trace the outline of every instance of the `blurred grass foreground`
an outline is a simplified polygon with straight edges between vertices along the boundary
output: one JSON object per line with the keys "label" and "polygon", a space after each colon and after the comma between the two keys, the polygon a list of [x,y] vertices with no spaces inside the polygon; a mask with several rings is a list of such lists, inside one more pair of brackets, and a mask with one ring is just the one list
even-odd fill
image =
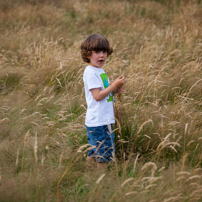
{"label": "blurred grass foreground", "polygon": [[[202,201],[202,68],[202,5],[201,0],[172,0],[168,1],[160,0],[104,0],[100,1],[96,0],[0,0],[0,201],[4,202],[27,201],[101,201],[172,202],[191,202]],[[85,165],[86,148],[88,148],[84,123],[86,107],[82,77],[85,66],[80,57],[80,43],[91,33],[100,33],[107,37],[115,52],[109,57],[104,68],[112,82],[120,74],[125,74],[126,82],[122,98],[115,97],[114,101],[117,122],[115,126],[116,146],[116,156],[112,165],[106,172],[99,171],[95,168],[88,169]]]}

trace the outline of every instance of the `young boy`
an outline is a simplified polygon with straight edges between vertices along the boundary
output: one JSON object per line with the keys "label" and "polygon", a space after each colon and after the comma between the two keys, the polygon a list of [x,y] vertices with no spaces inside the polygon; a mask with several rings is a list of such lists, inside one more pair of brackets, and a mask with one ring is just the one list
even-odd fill
{"label": "young boy", "polygon": [[83,78],[85,90],[85,94],[87,105],[87,109],[85,123],[87,131],[87,138],[90,145],[94,146],[94,149],[88,151],[87,161],[93,161],[96,159],[98,169],[104,168],[104,163],[112,160],[115,149],[113,129],[111,125],[115,123],[114,117],[113,102],[113,91],[117,91],[120,95],[123,90],[124,79],[123,75],[119,77],[109,86],[109,80],[107,75],[102,68],[107,58],[114,50],[109,46],[109,43],[107,39],[101,35],[97,34],[93,34],[88,37],[81,45],[81,54],[83,61],[89,63],[86,67],[84,73]]}

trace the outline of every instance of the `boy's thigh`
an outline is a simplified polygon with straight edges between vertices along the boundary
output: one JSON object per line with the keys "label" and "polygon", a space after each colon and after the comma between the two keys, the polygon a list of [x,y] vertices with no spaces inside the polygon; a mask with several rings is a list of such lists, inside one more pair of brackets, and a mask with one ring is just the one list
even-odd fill
{"label": "boy's thigh", "polygon": [[96,142],[99,141],[102,139],[103,132],[102,127],[98,126],[100,127],[86,127],[87,131],[87,139],[89,143],[90,144],[94,146],[95,146],[99,143]]}

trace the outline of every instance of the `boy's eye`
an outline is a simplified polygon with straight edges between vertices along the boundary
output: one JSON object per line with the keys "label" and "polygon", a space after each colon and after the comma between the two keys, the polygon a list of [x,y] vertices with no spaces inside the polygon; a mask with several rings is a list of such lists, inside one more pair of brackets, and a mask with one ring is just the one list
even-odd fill
{"label": "boy's eye", "polygon": [[105,54],[106,52],[104,49],[103,51],[95,51],[96,54],[100,54],[102,52]]}

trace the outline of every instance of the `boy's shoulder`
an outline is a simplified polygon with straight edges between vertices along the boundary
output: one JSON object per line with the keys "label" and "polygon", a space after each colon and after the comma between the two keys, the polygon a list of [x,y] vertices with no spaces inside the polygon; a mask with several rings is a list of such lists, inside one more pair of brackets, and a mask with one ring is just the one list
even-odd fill
{"label": "boy's shoulder", "polygon": [[96,74],[99,73],[97,74],[102,73],[105,71],[101,68],[97,68],[90,65],[86,66],[86,67],[84,71],[84,73],[94,73]]}

